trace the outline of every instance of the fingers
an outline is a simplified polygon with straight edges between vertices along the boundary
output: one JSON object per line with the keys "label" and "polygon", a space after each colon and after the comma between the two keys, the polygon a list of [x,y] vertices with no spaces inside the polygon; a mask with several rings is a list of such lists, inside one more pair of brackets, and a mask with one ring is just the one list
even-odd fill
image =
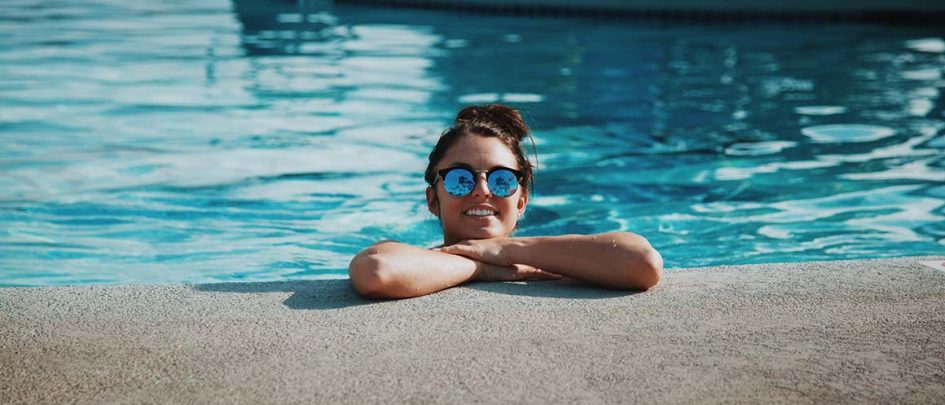
{"label": "fingers", "polygon": [[432,250],[444,253],[462,256],[465,257],[476,260],[489,262],[486,258],[482,257],[482,254],[472,247],[465,245],[454,244],[454,245],[445,246],[440,248],[436,248],[432,249]]}
{"label": "fingers", "polygon": [[432,250],[450,253],[463,250],[463,249],[462,245],[458,245],[454,244],[455,245],[451,245],[430,249]]}
{"label": "fingers", "polygon": [[512,266],[516,271],[516,275],[522,278],[531,279],[560,279],[562,276],[558,274],[545,271],[532,266],[519,264],[516,264]]}
{"label": "fingers", "polygon": [[561,275],[541,270],[532,266],[521,264],[514,264],[510,266],[506,266],[483,263],[482,270],[478,276],[480,281],[505,281],[528,280],[557,280],[562,278]]}
{"label": "fingers", "polygon": [[542,271],[535,276],[531,276],[538,279],[557,280],[562,278],[563,276],[559,274],[552,273],[543,271]]}
{"label": "fingers", "polygon": [[462,255],[464,252],[463,248],[455,245],[449,245],[451,246],[440,247],[434,248],[430,250],[450,254]]}

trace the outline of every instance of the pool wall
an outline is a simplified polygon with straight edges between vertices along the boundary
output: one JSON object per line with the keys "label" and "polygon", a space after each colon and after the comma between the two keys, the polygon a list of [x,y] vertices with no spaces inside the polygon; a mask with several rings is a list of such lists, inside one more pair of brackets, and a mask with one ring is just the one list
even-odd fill
{"label": "pool wall", "polygon": [[[945,2],[928,0],[899,1],[889,0],[856,1],[850,0],[828,2],[808,0],[789,2],[736,0],[711,2],[692,0],[633,0],[629,1],[611,0],[591,0],[578,2],[562,0],[392,0],[342,0],[334,2],[340,4],[359,4],[461,10],[467,11],[543,15],[583,15],[601,17],[715,20],[755,20],[760,19],[821,21],[825,20],[915,23],[939,23],[945,14]],[[323,1],[309,2],[301,1],[306,4],[314,3],[325,4],[330,3]]]}

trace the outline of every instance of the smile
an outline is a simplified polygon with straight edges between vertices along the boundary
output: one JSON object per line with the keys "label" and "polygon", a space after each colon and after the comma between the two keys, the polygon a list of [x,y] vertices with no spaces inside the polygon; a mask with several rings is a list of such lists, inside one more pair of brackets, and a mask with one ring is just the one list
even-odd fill
{"label": "smile", "polygon": [[468,210],[464,212],[464,215],[471,216],[493,216],[497,214],[497,212],[495,211],[484,209],[471,209],[473,210]]}

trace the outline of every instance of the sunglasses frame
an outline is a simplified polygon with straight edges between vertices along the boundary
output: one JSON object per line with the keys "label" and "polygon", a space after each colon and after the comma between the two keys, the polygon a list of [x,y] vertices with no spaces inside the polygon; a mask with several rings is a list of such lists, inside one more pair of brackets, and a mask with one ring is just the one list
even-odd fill
{"label": "sunglasses frame", "polygon": [[[515,177],[518,184],[516,191],[521,186],[521,182],[523,175],[521,171],[507,167],[499,166],[486,170],[474,170],[471,168],[463,166],[454,166],[437,171],[437,176],[432,183],[436,184],[437,180],[441,179],[445,180],[445,176],[450,172],[454,170],[464,170],[473,174],[474,183],[478,181],[478,173],[485,173],[487,185],[489,185],[489,176],[495,172],[501,170],[506,170],[514,174]],[[464,197],[470,195],[474,187],[469,193],[459,196],[457,196],[447,191],[448,194],[457,197]],[[496,195],[490,186],[489,191],[494,195]],[[514,192],[511,195],[499,198],[509,198]]]}

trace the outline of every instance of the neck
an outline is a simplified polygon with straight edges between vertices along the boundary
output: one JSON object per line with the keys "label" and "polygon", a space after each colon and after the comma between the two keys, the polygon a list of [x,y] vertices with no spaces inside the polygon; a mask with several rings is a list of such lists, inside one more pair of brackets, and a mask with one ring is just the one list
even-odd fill
{"label": "neck", "polygon": [[453,238],[455,237],[444,236],[443,245],[444,246],[448,246],[457,243],[463,239]]}

